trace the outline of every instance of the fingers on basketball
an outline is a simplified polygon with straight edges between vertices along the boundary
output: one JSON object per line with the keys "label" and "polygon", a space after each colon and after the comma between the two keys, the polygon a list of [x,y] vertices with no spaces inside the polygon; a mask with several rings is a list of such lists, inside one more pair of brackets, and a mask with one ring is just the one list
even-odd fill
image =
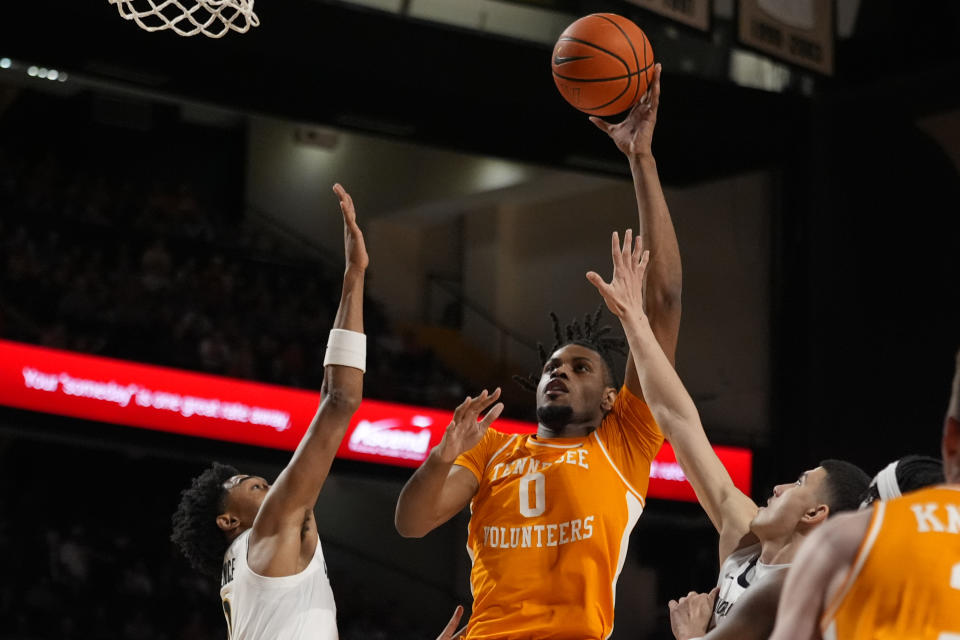
{"label": "fingers on basketball", "polygon": [[662,64],[656,63],[654,70],[654,74],[652,82],[651,93],[652,109],[655,111],[659,103],[661,84],[660,85],[661,78]]}

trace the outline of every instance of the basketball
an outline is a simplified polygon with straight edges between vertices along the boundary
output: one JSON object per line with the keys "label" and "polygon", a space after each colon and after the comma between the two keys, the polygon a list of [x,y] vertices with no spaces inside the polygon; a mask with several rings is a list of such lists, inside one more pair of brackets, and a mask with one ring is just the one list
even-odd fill
{"label": "basketball", "polygon": [[641,29],[631,21],[619,15],[608,13],[598,13],[583,17],[571,24],[560,36],[553,51],[552,66],[554,80],[561,94],[572,106],[585,113],[597,116],[609,116],[625,111],[637,103],[644,94],[653,73],[653,52],[649,40]]}

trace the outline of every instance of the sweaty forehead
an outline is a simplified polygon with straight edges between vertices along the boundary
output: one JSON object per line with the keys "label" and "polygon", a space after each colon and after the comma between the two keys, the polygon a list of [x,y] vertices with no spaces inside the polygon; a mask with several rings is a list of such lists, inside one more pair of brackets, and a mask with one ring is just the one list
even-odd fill
{"label": "sweaty forehead", "polygon": [[584,346],[575,344],[569,344],[558,349],[550,355],[550,359],[570,360],[580,358],[588,359],[594,362],[599,362],[602,360],[599,354],[594,350]]}

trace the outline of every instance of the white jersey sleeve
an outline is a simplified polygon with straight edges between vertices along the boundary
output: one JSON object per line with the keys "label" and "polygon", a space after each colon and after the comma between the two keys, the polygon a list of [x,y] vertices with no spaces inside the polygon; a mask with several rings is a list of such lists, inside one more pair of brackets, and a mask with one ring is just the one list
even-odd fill
{"label": "white jersey sleeve", "polygon": [[220,594],[230,640],[299,640],[309,638],[315,640],[337,640],[336,607],[319,538],[314,556],[306,568],[298,574],[282,577],[264,577],[253,572],[247,564],[247,551],[251,529],[236,538],[224,555]]}

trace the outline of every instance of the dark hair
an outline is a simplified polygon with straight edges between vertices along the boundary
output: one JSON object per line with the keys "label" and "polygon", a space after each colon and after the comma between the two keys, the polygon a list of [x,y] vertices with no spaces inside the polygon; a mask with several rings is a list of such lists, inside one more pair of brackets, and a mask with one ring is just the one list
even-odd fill
{"label": "dark hair", "polygon": [[[945,481],[942,461],[932,457],[913,454],[898,459],[896,469],[896,478],[901,494],[944,483]],[[861,508],[866,506],[881,498],[876,475],[867,490],[861,497]]]}
{"label": "dark hair", "polygon": [[555,341],[549,352],[538,342],[537,347],[541,365],[541,371],[523,376],[512,377],[520,386],[529,391],[536,391],[542,370],[550,355],[562,347],[573,344],[585,347],[594,351],[600,356],[606,368],[608,385],[617,388],[621,385],[614,373],[613,354],[627,355],[627,348],[625,340],[607,335],[612,329],[609,325],[599,326],[603,306],[600,305],[593,314],[584,314],[583,325],[575,318],[562,329],[557,314],[550,312],[555,337]]}
{"label": "dark hair", "polygon": [[859,467],[846,461],[831,459],[820,461],[819,466],[826,471],[824,498],[830,510],[829,516],[845,511],[854,510],[859,507],[861,496],[868,487],[870,482],[870,477]]}
{"label": "dark hair", "polygon": [[234,467],[214,462],[211,467],[205,470],[198,476],[192,479],[190,487],[182,492],[179,504],[172,518],[173,527],[171,540],[176,543],[193,568],[205,576],[214,577],[218,576],[222,566],[223,556],[228,546],[224,535],[216,523],[216,517],[224,511],[227,491],[223,486],[224,482],[240,472]]}

